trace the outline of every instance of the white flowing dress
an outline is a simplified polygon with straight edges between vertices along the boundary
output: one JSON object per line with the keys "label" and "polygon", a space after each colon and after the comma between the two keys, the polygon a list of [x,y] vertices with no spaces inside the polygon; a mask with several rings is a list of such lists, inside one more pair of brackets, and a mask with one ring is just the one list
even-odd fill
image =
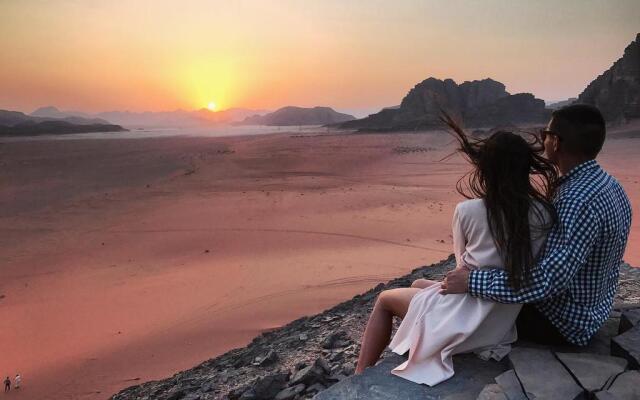
{"label": "white flowing dress", "polygon": [[[454,375],[452,356],[456,354],[474,352],[484,359],[500,359],[510,352],[510,346],[517,338],[515,322],[522,305],[518,304],[503,304],[474,297],[468,294],[439,294],[441,285],[437,284],[419,291],[412,299],[407,313],[389,346],[392,351],[401,355],[409,351],[408,360],[392,370],[393,374],[417,383],[433,386]],[[474,199],[458,203],[452,221],[454,253],[458,267],[464,264],[472,268],[501,267],[504,263],[498,252],[488,225],[486,208],[482,199]],[[544,214],[531,211],[530,216],[533,255],[537,256],[546,238],[537,227],[545,223],[539,216]]]}

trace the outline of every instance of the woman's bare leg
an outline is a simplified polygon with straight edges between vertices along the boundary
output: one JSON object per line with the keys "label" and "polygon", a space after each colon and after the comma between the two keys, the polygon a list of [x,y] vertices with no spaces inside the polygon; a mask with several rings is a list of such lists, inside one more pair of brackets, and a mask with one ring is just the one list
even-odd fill
{"label": "woman's bare leg", "polygon": [[418,279],[414,281],[413,282],[411,286],[413,288],[419,288],[421,289],[429,287],[440,282],[432,280],[424,279]]}
{"label": "woman's bare leg", "polygon": [[390,340],[393,316],[397,316],[401,318],[405,316],[412,298],[420,289],[416,288],[399,288],[382,291],[377,299],[363,335],[359,357],[355,373],[359,374],[366,368],[375,364],[384,350],[387,346]]}

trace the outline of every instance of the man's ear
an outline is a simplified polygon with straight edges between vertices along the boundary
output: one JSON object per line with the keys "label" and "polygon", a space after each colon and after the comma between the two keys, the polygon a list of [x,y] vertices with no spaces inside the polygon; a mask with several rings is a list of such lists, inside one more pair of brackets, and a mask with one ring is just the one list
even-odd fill
{"label": "man's ear", "polygon": [[560,142],[560,141],[559,137],[555,136],[554,135],[553,145],[553,149],[555,153],[559,152]]}

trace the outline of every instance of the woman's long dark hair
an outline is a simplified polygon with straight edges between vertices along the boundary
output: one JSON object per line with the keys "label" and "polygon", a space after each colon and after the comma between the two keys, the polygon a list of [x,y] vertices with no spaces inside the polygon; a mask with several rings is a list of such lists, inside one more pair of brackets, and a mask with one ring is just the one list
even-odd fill
{"label": "woman's long dark hair", "polygon": [[[510,285],[517,290],[527,281],[535,264],[532,248],[532,235],[544,235],[557,220],[556,210],[552,203],[558,179],[558,172],[555,166],[543,156],[544,146],[538,136],[532,135],[533,141],[528,142],[521,136],[511,132],[499,131],[484,139],[470,139],[459,125],[444,111],[440,119],[448,126],[459,143],[459,150],[475,168],[457,182],[456,188],[460,194],[467,198],[482,198],[486,207],[489,226],[498,250],[505,263],[505,269],[508,273]],[[539,226],[530,226],[530,211],[536,213],[534,220],[541,221]]]}

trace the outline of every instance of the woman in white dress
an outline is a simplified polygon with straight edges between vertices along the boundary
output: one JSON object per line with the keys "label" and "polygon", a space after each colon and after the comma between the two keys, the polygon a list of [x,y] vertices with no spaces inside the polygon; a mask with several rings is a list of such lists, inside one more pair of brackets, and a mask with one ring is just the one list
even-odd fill
{"label": "woman in white dress", "polygon": [[[469,200],[458,203],[453,216],[453,248],[458,268],[477,268],[503,266],[508,271],[512,287],[517,288],[527,279],[549,231],[557,217],[552,202],[558,176],[555,167],[542,156],[543,148],[538,138],[531,144],[520,136],[509,132],[498,132],[483,140],[470,140],[459,126],[446,114],[441,118],[449,126],[460,145],[459,150],[472,164],[473,170],[458,181],[457,190]],[[493,358],[499,360],[509,352],[510,346],[517,338],[515,322],[522,305],[498,303],[464,294],[444,295],[440,293],[442,283],[421,279],[414,282],[411,287],[386,290],[379,295],[364,333],[356,373],[376,363],[387,344],[397,354],[409,352],[407,361],[396,367],[392,373],[403,378],[432,386],[449,378],[454,374],[451,356],[456,354],[474,352],[484,359]],[[390,343],[393,316],[403,318],[401,325]]]}

